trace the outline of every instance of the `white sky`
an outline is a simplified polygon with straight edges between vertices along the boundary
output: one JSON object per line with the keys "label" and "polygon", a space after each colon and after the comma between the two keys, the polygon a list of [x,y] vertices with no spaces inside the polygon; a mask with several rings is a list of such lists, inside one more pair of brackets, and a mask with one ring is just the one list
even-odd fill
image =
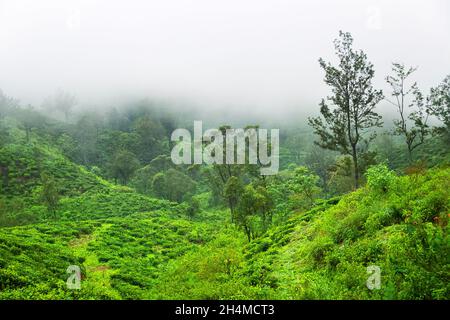
{"label": "white sky", "polygon": [[318,101],[329,92],[323,82],[323,73],[317,62],[319,57],[333,59],[333,41],[340,29],[351,32],[355,39],[355,47],[364,49],[376,67],[376,83],[385,89],[384,79],[392,61],[400,61],[420,67],[415,77],[424,89],[437,83],[450,73],[450,1],[443,0],[429,1],[368,1],[354,0],[342,1],[236,0],[163,0],[137,1],[90,0],[80,1],[56,0],[0,0],[0,87],[6,94],[18,98],[24,103],[40,104],[44,98],[61,88],[75,93],[82,103],[115,99],[121,95],[163,96],[194,102],[211,107],[233,106],[237,108],[253,107],[269,112],[279,112],[289,108],[317,108]]}

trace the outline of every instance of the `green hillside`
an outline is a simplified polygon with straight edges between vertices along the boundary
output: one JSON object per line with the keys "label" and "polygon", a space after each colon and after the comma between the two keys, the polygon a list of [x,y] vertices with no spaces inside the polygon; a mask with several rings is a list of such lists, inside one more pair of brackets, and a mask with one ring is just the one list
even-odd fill
{"label": "green hillside", "polygon": [[81,220],[102,218],[116,216],[125,216],[132,213],[145,212],[166,208],[172,208],[176,211],[177,204],[162,200],[154,199],[138,194],[131,189],[124,186],[117,186],[101,178],[90,172],[83,166],[75,164],[65,157],[56,149],[44,144],[37,139],[25,144],[20,142],[7,144],[0,149],[0,166],[2,170],[2,178],[0,182],[0,225],[6,226],[31,223],[52,219],[41,198],[43,175],[50,175],[57,186],[61,199],[55,215],[61,220]]}
{"label": "green hillside", "polygon": [[[47,150],[37,143],[26,145],[9,144],[1,150],[2,164],[9,167],[9,184],[2,186],[2,223],[20,220],[25,226],[5,226],[0,229],[0,299],[308,299],[449,299],[449,247],[448,228],[450,168],[435,168],[400,177],[391,172],[375,175],[365,187],[341,197],[328,200],[318,200],[310,211],[295,213],[286,221],[270,228],[265,234],[249,243],[243,233],[225,217],[227,213],[223,210],[205,211],[194,219],[186,218],[184,206],[138,194],[132,189],[111,184],[66,159],[55,150]],[[59,184],[65,185],[56,219],[46,213],[46,209],[34,195],[40,187],[40,171],[52,171]],[[69,290],[66,285],[67,275],[66,270],[69,265],[82,266],[82,290]],[[380,266],[383,287],[379,290],[369,290],[366,286],[367,273],[366,268],[371,265]],[[21,201],[15,211],[7,211]],[[39,156],[29,156],[33,149]],[[39,164],[30,159],[40,159]],[[19,220],[23,215],[29,219]]]}
{"label": "green hillside", "polygon": [[[135,109],[116,116],[106,125],[104,118],[82,117],[75,124],[63,123],[35,113],[39,120],[30,124],[21,118],[24,110],[16,105],[0,119],[0,299],[428,299],[450,299],[449,225],[450,183],[449,151],[446,136],[432,135],[409,158],[405,155],[403,142],[397,139],[377,141],[362,157],[359,167],[359,187],[355,189],[355,173],[351,158],[320,149],[308,140],[285,139],[284,149],[291,151],[282,160],[283,165],[277,175],[267,177],[259,175],[259,165],[175,166],[168,154],[170,143],[166,135],[176,125],[149,109]],[[81,289],[71,289],[68,285],[70,265],[80,267]],[[379,287],[369,286],[373,268],[380,271]],[[298,148],[305,150],[299,158],[294,156]]]}

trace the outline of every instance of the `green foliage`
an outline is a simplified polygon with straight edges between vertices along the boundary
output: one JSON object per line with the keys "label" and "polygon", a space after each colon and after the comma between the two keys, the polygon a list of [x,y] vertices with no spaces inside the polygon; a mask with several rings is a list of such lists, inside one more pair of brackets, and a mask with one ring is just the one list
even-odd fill
{"label": "green foliage", "polygon": [[346,193],[354,189],[354,183],[353,179],[354,173],[354,168],[352,160],[350,156],[342,156],[337,158],[334,164],[330,167],[329,172],[329,179],[327,182],[327,187],[330,193],[336,195]]}
{"label": "green foliage", "polygon": [[189,197],[189,195],[194,195],[197,183],[188,176],[182,172],[175,169],[171,168],[165,172],[160,172],[153,176],[152,183],[153,192],[158,196],[164,199],[172,201],[181,202]]}
{"label": "green foliage", "polygon": [[56,219],[56,213],[58,206],[60,197],[59,195],[58,188],[54,179],[50,176],[44,173],[41,177],[42,183],[42,189],[41,194],[42,200],[47,207],[49,213],[52,213]]}
{"label": "green foliage", "polygon": [[69,161],[54,150],[41,145],[24,144],[9,144],[0,149],[0,163],[2,178],[0,181],[0,194],[11,196],[18,196],[31,195],[35,187],[41,185],[41,173],[46,172],[50,172],[53,178],[60,187],[60,193],[63,195],[78,195],[83,193],[87,190],[105,188],[104,182],[96,176],[87,172],[85,169]]}
{"label": "green foliage", "polygon": [[188,203],[187,212],[188,217],[193,218],[197,215],[200,209],[200,202],[197,198],[193,197]]}
{"label": "green foliage", "polygon": [[[412,151],[422,144],[423,144],[429,131],[427,122],[430,111],[426,108],[423,95],[415,82],[408,87],[407,83],[411,74],[417,70],[413,67],[407,68],[404,64],[396,63],[392,63],[392,69],[393,75],[386,78],[387,83],[391,86],[392,90],[391,96],[395,97],[395,102],[388,100],[397,110],[400,118],[393,120],[394,126],[393,134],[397,135],[401,135],[404,139],[407,146],[408,158],[412,162]],[[410,95],[412,95],[411,101],[408,101]]]}
{"label": "green foliage", "polygon": [[[28,227],[6,228],[0,229],[0,299],[115,299],[144,298],[153,286],[153,282],[163,271],[167,262],[178,257],[202,243],[209,241],[213,233],[210,226],[200,223],[193,224],[184,220],[176,220],[152,216],[148,214],[140,214],[129,218],[115,218],[101,221],[67,222],[55,224],[39,224]],[[82,290],[71,290],[66,287],[66,270],[69,265],[79,265],[83,271]]]}
{"label": "green foliage", "polygon": [[[248,242],[244,234],[233,225],[219,219],[224,213],[218,212],[207,217],[204,213],[188,220],[183,218],[185,214],[184,207],[136,194],[132,189],[124,187],[106,188],[102,191],[88,191],[79,196],[61,199],[58,209],[59,220],[19,227],[0,228],[0,299],[268,299],[448,299],[450,292],[447,284],[449,243],[448,224],[450,169],[436,169],[408,176],[396,177],[384,166],[372,167],[369,173],[379,183],[380,178],[391,174],[396,181],[395,188],[374,187],[372,177],[368,177],[369,185],[339,199],[317,200],[311,210],[293,214],[288,220],[271,227]],[[248,226],[258,231],[258,222],[262,227],[262,213],[268,205],[264,189],[256,184],[244,187],[238,211],[248,215]],[[80,265],[82,272],[82,290],[68,290],[66,285],[68,265]],[[382,274],[381,290],[369,290],[366,286],[367,275],[366,268],[371,265],[380,266]],[[206,206],[206,198],[200,201]],[[385,196],[379,197],[382,189]]]}
{"label": "green foliage", "polygon": [[437,117],[441,121],[443,125],[442,127],[438,127],[436,131],[439,133],[443,133],[446,137],[448,142],[450,139],[450,74],[436,87],[431,89],[430,98],[431,102],[429,106],[428,112]]}
{"label": "green foliage", "polygon": [[119,181],[123,184],[126,185],[131,177],[134,173],[139,167],[139,162],[135,155],[130,152],[125,150],[121,150],[115,155],[110,167],[111,176],[115,179]]}
{"label": "green foliage", "polygon": [[237,207],[240,200],[240,198],[244,190],[244,188],[243,184],[241,180],[234,176],[231,176],[226,182],[224,186],[223,194],[227,201],[231,212],[232,221],[236,220],[237,218],[236,207]]}
{"label": "green foliage", "polygon": [[191,251],[178,259],[169,262],[165,271],[157,278],[147,294],[146,298],[167,299],[183,299],[187,297],[190,299],[221,299],[225,297],[232,299],[239,299],[248,298],[252,291],[246,284],[245,278],[238,277],[241,266],[245,259],[241,248],[244,246],[246,241],[241,232],[232,226],[222,228],[220,233],[212,240],[206,244]]}
{"label": "green foliage", "polygon": [[320,194],[321,190],[318,186],[320,178],[305,167],[299,167],[294,170],[292,179],[291,177],[288,182],[290,189],[299,194],[306,200],[306,208],[310,208],[317,197]]}
{"label": "green foliage", "polygon": [[376,106],[383,98],[382,91],[373,88],[372,81],[375,72],[373,64],[368,61],[367,56],[362,50],[357,51],[353,49],[353,39],[350,33],[339,32],[340,38],[334,41],[336,54],[339,60],[339,64],[335,66],[325,62],[322,58],[318,61],[325,72],[325,83],[332,88],[333,96],[327,98],[328,104],[323,98],[320,104],[321,117],[310,118],[309,123],[320,138],[316,143],[323,148],[338,151],[342,154],[352,156],[354,168],[354,184],[357,189],[359,182],[359,169],[358,160],[361,154],[366,151],[363,145],[374,138],[373,132],[365,138],[365,133],[372,128],[381,126],[381,116],[374,111]]}
{"label": "green foliage", "polygon": [[367,184],[370,188],[376,192],[385,193],[390,190],[394,183],[395,183],[396,177],[395,173],[390,170],[385,164],[378,164],[380,165],[373,166],[368,169],[366,173],[367,180]]}
{"label": "green foliage", "polygon": [[[445,280],[448,276],[448,253],[449,249],[448,228],[448,211],[450,206],[448,193],[450,169],[434,170],[418,176],[392,177],[399,180],[395,187],[386,189],[384,198],[379,196],[379,191],[368,187],[344,196],[337,205],[313,209],[314,214],[301,214],[290,219],[290,223],[277,227],[278,233],[270,232],[252,245],[254,249],[257,243],[270,243],[257,256],[253,250],[248,255],[254,257],[248,267],[248,277],[256,276],[252,284],[261,288],[261,292],[266,292],[265,298],[314,299],[448,299],[450,292]],[[381,267],[381,290],[369,290],[365,284],[367,279],[366,266],[375,265]],[[285,230],[282,242],[273,243],[281,230]],[[265,269],[258,269],[259,265],[266,265]],[[273,266],[269,261],[278,261]],[[278,253],[269,255],[274,249]]]}
{"label": "green foliage", "polygon": [[164,129],[162,125],[157,121],[156,121],[149,116],[145,115],[136,120],[133,126],[134,131],[139,135],[139,148],[141,151],[139,154],[139,160],[143,163],[148,163],[157,156],[163,153],[164,146],[158,142],[164,137]]}
{"label": "green foliage", "polygon": [[[146,107],[111,113],[106,119],[86,114],[72,124],[49,121],[48,117],[40,124],[32,120],[29,127],[17,114],[27,112],[0,94],[0,249],[0,299],[446,299],[450,298],[448,218],[450,170],[445,163],[449,148],[441,136],[431,137],[415,150],[415,157],[429,161],[409,166],[403,176],[397,176],[384,165],[372,166],[367,173],[367,185],[353,192],[354,162],[350,157],[336,158],[334,152],[316,151],[310,158],[311,132],[304,136],[298,149],[293,137],[284,151],[290,151],[284,160],[283,169],[277,176],[261,177],[257,166],[174,166],[166,153],[169,141],[164,136],[175,123],[149,112]],[[409,164],[395,136],[389,153],[377,148],[379,155],[388,158],[389,167],[399,172]],[[81,290],[69,290],[66,285],[68,265],[78,265],[82,271]],[[382,273],[380,290],[369,290],[366,285],[367,266],[378,265]],[[357,169],[362,172],[379,157],[367,145],[363,143]],[[98,176],[119,179],[130,186],[119,186]],[[111,164],[116,165],[115,175],[111,175]],[[331,198],[334,193],[347,195]]]}
{"label": "green foliage", "polygon": [[164,173],[169,169],[175,166],[172,162],[170,156],[160,155],[152,160],[149,164],[141,168],[136,171],[132,181],[131,180],[131,185],[140,193],[148,195],[156,195],[155,191],[154,193],[152,182],[155,175],[159,173]]}

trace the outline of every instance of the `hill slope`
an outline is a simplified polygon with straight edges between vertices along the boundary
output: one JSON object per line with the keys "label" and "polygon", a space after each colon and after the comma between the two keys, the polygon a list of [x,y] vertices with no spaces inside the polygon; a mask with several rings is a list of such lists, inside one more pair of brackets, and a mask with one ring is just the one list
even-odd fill
{"label": "hill slope", "polygon": [[[288,221],[272,227],[260,237],[248,243],[243,232],[226,220],[230,213],[219,209],[204,212],[194,219],[187,219],[182,205],[140,195],[130,188],[113,185],[62,156],[60,152],[35,135],[25,144],[17,133],[16,138],[0,148],[0,299],[288,299],[450,299],[449,239],[448,234],[450,171],[448,167],[416,171],[407,176],[398,177],[392,172],[380,172],[364,187],[343,197],[317,202],[311,211],[294,213]],[[59,186],[62,198],[54,215],[49,214],[40,197],[43,173],[51,174]],[[72,265],[80,266],[82,273],[81,290],[67,289],[67,268]],[[366,284],[369,266],[377,266],[381,272],[381,287],[370,291]]]}
{"label": "hill slope", "polygon": [[[114,298],[191,298],[195,299],[226,298],[329,299],[449,299],[449,252],[448,221],[450,169],[435,169],[418,175],[395,178],[389,189],[383,192],[366,187],[343,197],[319,204],[310,212],[297,214],[284,224],[273,228],[263,237],[248,244],[241,232],[231,225],[219,226],[213,223],[174,219],[161,212],[134,214],[126,216],[77,222],[63,221],[0,229],[0,279],[1,289],[0,298],[53,299]],[[66,267],[72,264],[81,265],[84,275],[82,290],[67,290],[65,283],[67,278]],[[366,286],[367,266],[378,265],[381,270],[381,289],[369,290]]]}
{"label": "hill slope", "polygon": [[[59,220],[77,220],[94,219],[115,216],[123,216],[138,212],[145,212],[162,209],[177,210],[177,204],[140,195],[129,188],[115,185],[95,175],[82,166],[72,162],[62,155],[57,149],[50,146],[39,135],[33,135],[31,141],[25,143],[17,132],[14,140],[0,148],[0,226],[9,226],[53,220],[55,215]],[[42,174],[49,175],[54,179],[61,197],[57,212],[50,215],[41,198],[41,194],[43,181]]]}
{"label": "hill slope", "polygon": [[[450,245],[448,233],[450,172],[449,168],[432,170],[411,176],[394,177],[385,191],[367,186],[345,196],[341,200],[333,199],[318,205],[311,211],[297,214],[284,224],[273,228],[264,236],[250,243],[240,250],[236,249],[237,240],[225,239],[208,245],[172,263],[154,290],[162,298],[189,298],[208,299],[212,298],[293,299],[450,299]],[[366,283],[370,275],[366,269],[371,266],[378,266],[381,272],[381,289],[368,290]]]}

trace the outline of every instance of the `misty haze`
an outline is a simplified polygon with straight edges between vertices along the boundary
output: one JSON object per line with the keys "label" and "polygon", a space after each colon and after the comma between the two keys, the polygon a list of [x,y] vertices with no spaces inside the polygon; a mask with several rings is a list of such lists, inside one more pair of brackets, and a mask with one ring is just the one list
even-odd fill
{"label": "misty haze", "polygon": [[[326,0],[313,1],[273,0],[56,1],[0,0],[0,300],[182,300],[169,305],[172,317],[212,316],[220,310],[216,300],[246,300],[246,304],[229,304],[225,315],[276,315],[289,306],[300,308],[297,300],[449,300],[450,113],[450,2],[445,0],[424,1]],[[182,302],[201,299],[197,307]],[[290,304],[278,305],[275,300],[290,300]],[[264,306],[253,300],[268,300]]]}

